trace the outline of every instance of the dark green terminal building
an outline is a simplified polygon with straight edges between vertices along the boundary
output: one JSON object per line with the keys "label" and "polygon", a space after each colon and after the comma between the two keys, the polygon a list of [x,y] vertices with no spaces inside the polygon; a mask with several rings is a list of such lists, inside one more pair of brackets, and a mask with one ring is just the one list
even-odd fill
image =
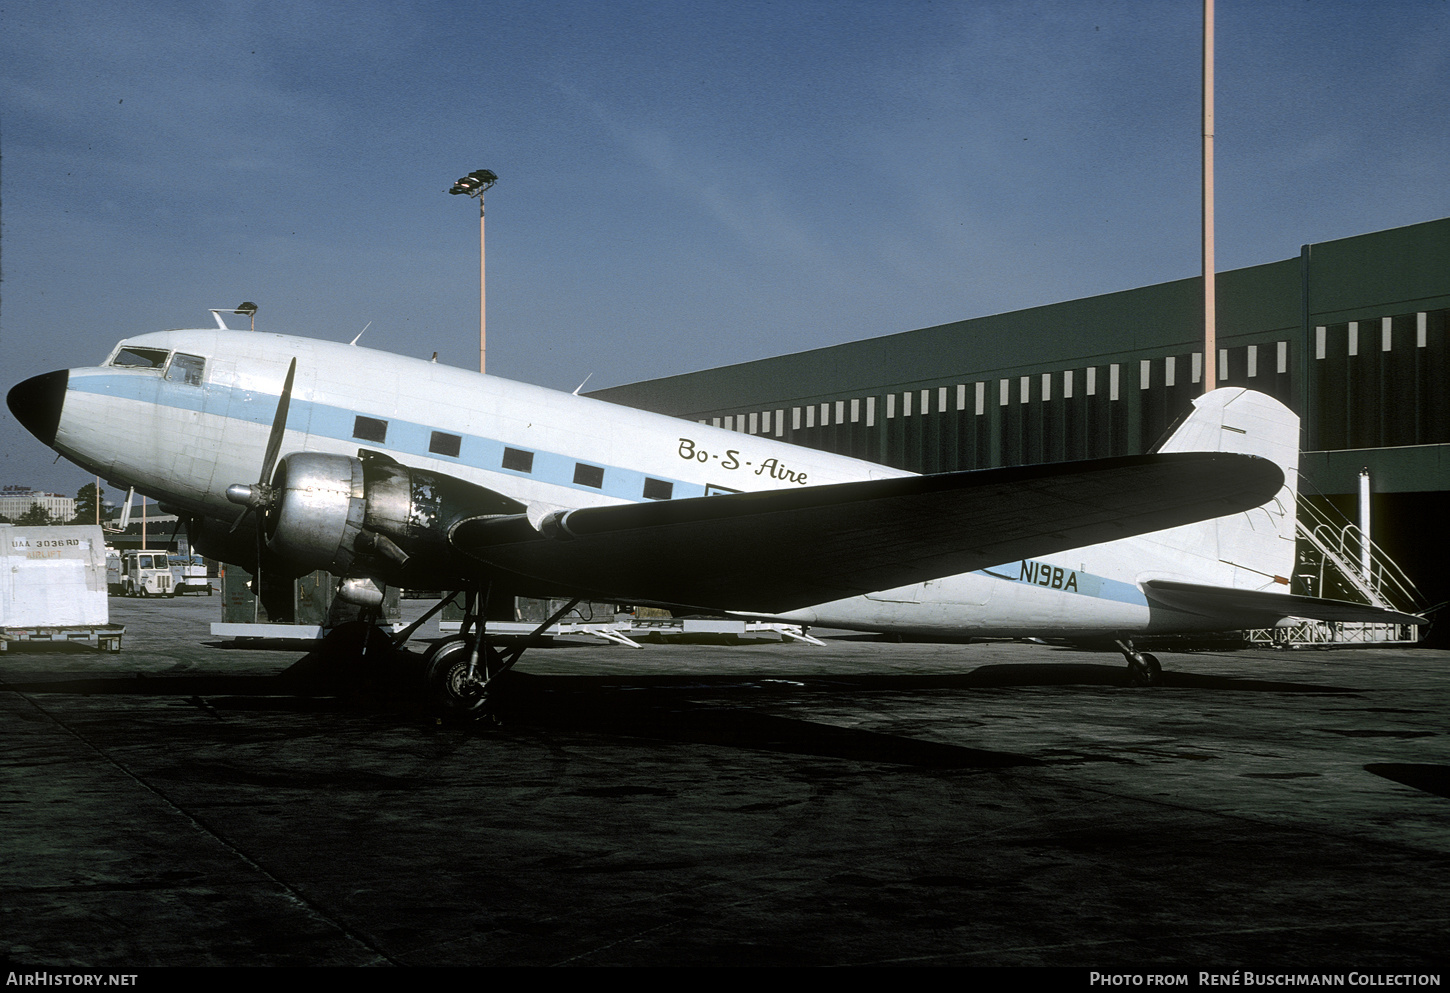
{"label": "dark green terminal building", "polygon": [[[925,473],[1140,453],[1150,449],[1202,390],[1202,280],[1193,278],[597,391],[602,399]],[[1276,396],[1302,416],[1301,496],[1354,519],[1362,469],[1370,473],[1373,540],[1407,571],[1429,607],[1450,599],[1444,564],[1450,492],[1450,227],[1450,218],[1302,247],[1298,257],[1219,274],[1217,284],[1219,384],[1250,387]]]}

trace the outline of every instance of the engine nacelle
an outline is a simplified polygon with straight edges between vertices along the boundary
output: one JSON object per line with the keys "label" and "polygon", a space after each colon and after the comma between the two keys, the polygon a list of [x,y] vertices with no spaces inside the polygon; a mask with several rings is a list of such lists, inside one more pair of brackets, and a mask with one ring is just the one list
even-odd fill
{"label": "engine nacelle", "polygon": [[250,520],[243,526],[233,531],[233,520],[211,517],[194,517],[187,520],[187,529],[190,546],[193,551],[206,557],[237,565],[252,573],[256,571],[257,540]]}
{"label": "engine nacelle", "polygon": [[448,475],[407,467],[380,453],[364,451],[356,457],[317,453],[294,453],[283,457],[274,473],[266,529],[268,549],[303,572],[322,568],[337,575],[373,575],[391,584],[403,583],[403,566],[417,569],[432,587],[464,565],[449,543],[449,532],[457,521],[478,516],[522,514],[524,505],[491,490]]}
{"label": "engine nacelle", "polygon": [[338,575],[346,573],[357,555],[356,540],[365,522],[366,494],[363,467],[358,458],[321,453],[294,453],[281,459],[271,483],[275,501],[267,517],[267,548],[304,571],[323,569]]}

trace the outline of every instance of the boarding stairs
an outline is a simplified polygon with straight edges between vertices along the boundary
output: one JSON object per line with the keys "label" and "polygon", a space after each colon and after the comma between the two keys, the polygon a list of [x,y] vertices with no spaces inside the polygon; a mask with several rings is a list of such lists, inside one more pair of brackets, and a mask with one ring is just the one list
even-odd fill
{"label": "boarding stairs", "polygon": [[[1296,524],[1296,563],[1291,590],[1296,594],[1342,600],[1408,613],[1416,613],[1422,599],[1409,579],[1387,554],[1365,536],[1357,525],[1344,519],[1336,520],[1329,514],[1302,497],[1298,501]],[[1244,632],[1250,643],[1286,647],[1412,644],[1419,640],[1421,628],[1417,625],[1332,622],[1292,618],[1273,628],[1255,629]]]}

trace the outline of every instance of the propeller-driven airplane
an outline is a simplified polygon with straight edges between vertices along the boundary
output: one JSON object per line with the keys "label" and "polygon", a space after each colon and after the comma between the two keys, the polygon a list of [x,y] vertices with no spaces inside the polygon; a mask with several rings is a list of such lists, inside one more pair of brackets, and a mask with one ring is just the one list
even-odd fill
{"label": "propeller-driven airplane", "polygon": [[484,707],[491,681],[518,661],[522,646],[500,651],[483,623],[488,592],[672,606],[874,631],[920,634],[1093,637],[1114,639],[1138,682],[1157,682],[1159,662],[1132,647],[1133,636],[1265,626],[1288,616],[1415,623],[1420,617],[1283,593],[1293,561],[1298,417],[1268,396],[1237,388],[1210,392],[1153,454],[1081,462],[922,475],[359,346],[219,328],[146,333],[119,342],[102,365],[36,375],[8,391],[10,411],[42,442],[115,487],[132,487],[189,520],[194,548],[271,577],[325,569],[339,578],[338,597],[374,610],[388,585],[466,592],[468,606],[462,635],[435,643],[425,659],[426,682],[442,707],[466,714]]}

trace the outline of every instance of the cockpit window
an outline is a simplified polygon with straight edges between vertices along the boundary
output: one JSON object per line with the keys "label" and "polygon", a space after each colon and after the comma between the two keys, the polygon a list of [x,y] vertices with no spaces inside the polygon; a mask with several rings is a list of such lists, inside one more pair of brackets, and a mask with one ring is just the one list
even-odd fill
{"label": "cockpit window", "polygon": [[200,385],[202,381],[205,361],[203,357],[177,352],[173,357],[165,375],[166,380],[180,382],[190,385]]}
{"label": "cockpit window", "polygon": [[147,368],[160,368],[165,365],[169,352],[163,349],[159,349],[132,347],[122,347],[109,364],[118,367]]}

